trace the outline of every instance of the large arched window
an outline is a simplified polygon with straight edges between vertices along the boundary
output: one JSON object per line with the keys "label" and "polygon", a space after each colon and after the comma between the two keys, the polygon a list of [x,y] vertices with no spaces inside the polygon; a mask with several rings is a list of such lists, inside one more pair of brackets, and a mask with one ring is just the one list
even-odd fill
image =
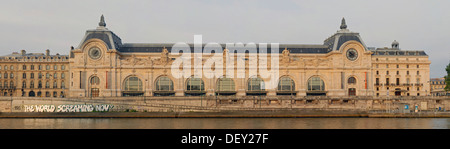
{"label": "large arched window", "polygon": [[323,80],[319,77],[313,77],[309,79],[308,82],[308,91],[324,91],[325,89],[325,85]]}
{"label": "large arched window", "polygon": [[154,95],[157,96],[170,96],[174,95],[174,86],[173,82],[170,78],[166,76],[162,76],[157,79],[155,83],[155,88]]}
{"label": "large arched window", "polygon": [[312,77],[308,80],[307,87],[308,85],[307,96],[325,96],[326,94],[325,88],[325,84],[323,80],[319,77]]}
{"label": "large arched window", "polygon": [[295,84],[293,80],[289,77],[285,76],[286,77],[281,77],[279,81],[277,90],[280,91],[294,91],[295,89]]}
{"label": "large arched window", "polygon": [[134,77],[129,77],[125,80],[124,85],[124,91],[141,91],[143,90],[142,85],[142,81],[137,77],[132,76]]}
{"label": "large arched window", "polygon": [[260,78],[250,78],[248,82],[248,91],[264,91],[265,89],[264,81]]}
{"label": "large arched window", "polygon": [[255,95],[259,96],[262,95],[266,95],[264,80],[260,78],[251,78],[248,80],[247,95]]}
{"label": "large arched window", "polygon": [[164,76],[157,78],[155,89],[158,91],[172,91],[174,90],[173,81],[169,78],[165,76]]}
{"label": "large arched window", "polygon": [[124,82],[123,92],[123,96],[142,96],[144,93],[143,88],[143,84],[141,80],[137,77],[136,76],[133,76],[126,78]]}
{"label": "large arched window", "polygon": [[230,94],[234,94],[235,92],[235,85],[234,81],[230,78],[219,78],[217,82],[217,92],[221,95]]}
{"label": "large arched window", "polygon": [[186,82],[186,94],[189,95],[202,95],[204,94],[205,86],[203,80],[201,78],[197,78],[191,77],[192,78],[188,78]]}

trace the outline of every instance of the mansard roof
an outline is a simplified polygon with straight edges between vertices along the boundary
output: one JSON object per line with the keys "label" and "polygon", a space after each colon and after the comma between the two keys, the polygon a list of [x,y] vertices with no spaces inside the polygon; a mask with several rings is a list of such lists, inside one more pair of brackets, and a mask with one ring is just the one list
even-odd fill
{"label": "mansard roof", "polygon": [[[142,43],[125,43],[117,50],[120,52],[143,52],[158,53],[162,52],[162,49],[165,48],[171,53],[174,43],[146,43],[148,44]],[[286,49],[290,51],[290,53],[328,53],[328,47],[323,45],[313,45],[291,44],[279,44],[278,53],[282,53],[283,50]],[[258,44],[255,44],[256,51],[249,50],[249,48],[239,48],[233,44],[229,47],[225,44],[221,44],[211,45],[206,46],[206,44],[202,44],[202,52],[205,50],[212,51],[218,48],[213,48],[219,46],[223,49],[227,48],[231,52],[241,53],[242,52],[247,52],[251,53],[255,52],[260,53],[260,47]],[[266,51],[267,53],[271,53],[272,48],[270,44],[267,44],[267,49],[261,49]],[[186,44],[189,46],[191,52],[196,52],[194,44],[190,44]],[[247,45],[242,45],[249,47],[248,43]],[[177,49],[180,50],[181,48]]]}

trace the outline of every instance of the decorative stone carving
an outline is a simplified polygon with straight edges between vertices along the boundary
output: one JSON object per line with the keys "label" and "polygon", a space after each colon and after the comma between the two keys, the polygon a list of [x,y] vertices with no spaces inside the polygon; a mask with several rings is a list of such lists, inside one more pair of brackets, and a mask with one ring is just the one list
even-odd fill
{"label": "decorative stone carving", "polygon": [[285,48],[282,52],[282,62],[286,64],[287,64],[291,61],[290,56],[290,51]]}

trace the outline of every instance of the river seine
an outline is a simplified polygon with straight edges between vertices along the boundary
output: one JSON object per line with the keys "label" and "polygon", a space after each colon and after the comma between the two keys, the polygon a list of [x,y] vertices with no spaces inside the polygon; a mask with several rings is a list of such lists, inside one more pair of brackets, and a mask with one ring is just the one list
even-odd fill
{"label": "river seine", "polygon": [[0,129],[450,129],[450,118],[47,118],[4,118],[0,120]]}

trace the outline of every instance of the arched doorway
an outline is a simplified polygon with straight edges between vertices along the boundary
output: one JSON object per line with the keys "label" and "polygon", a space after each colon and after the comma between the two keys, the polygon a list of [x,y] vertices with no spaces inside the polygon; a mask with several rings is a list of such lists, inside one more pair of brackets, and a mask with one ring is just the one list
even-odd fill
{"label": "arched doorway", "polygon": [[353,77],[349,77],[347,83],[349,88],[348,89],[348,96],[356,96],[356,88],[353,87],[356,87],[356,78],[352,76]]}
{"label": "arched doorway", "polygon": [[90,80],[89,81],[90,85],[89,83],[90,91],[90,97],[99,97],[100,91],[99,87],[100,83],[100,81],[99,77],[96,76],[92,76]]}
{"label": "arched doorway", "polygon": [[35,97],[35,92],[34,91],[30,91],[28,94],[29,97]]}
{"label": "arched doorway", "polygon": [[348,95],[351,96],[356,96],[356,89],[354,88],[349,88],[348,91]]}

